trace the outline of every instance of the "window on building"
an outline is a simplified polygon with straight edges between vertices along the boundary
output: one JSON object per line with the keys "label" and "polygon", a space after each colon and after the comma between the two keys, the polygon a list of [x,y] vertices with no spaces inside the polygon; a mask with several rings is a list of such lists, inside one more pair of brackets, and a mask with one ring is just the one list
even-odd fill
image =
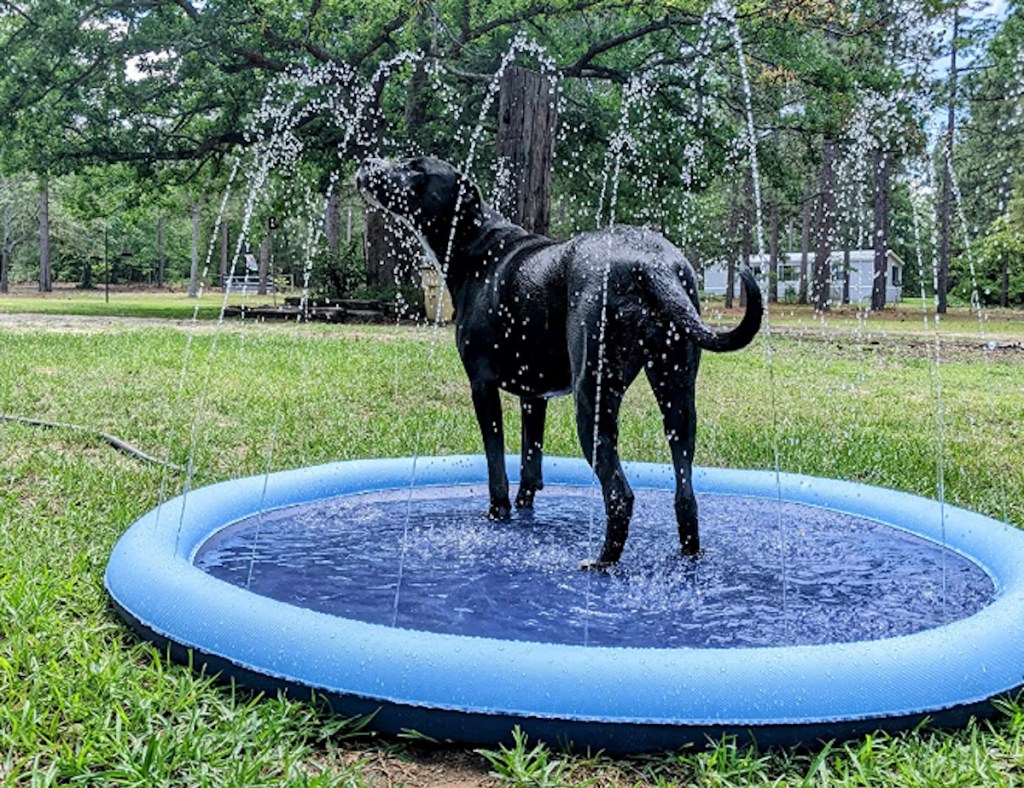
{"label": "window on building", "polygon": [[895,263],[892,267],[891,280],[892,286],[897,287],[901,286],[900,273],[900,269]]}

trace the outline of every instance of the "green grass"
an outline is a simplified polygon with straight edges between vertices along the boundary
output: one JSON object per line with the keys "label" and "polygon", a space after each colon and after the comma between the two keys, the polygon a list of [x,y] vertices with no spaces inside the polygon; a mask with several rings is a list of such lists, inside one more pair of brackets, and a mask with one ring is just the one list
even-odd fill
{"label": "green grass", "polygon": [[[110,292],[108,301],[103,289],[81,290],[70,287],[60,287],[51,293],[41,294],[31,289],[19,288],[9,295],[0,295],[0,314],[9,313],[54,314],[92,316],[112,316],[146,318],[191,319],[194,314],[200,319],[216,319],[221,309],[222,295],[219,289],[198,299],[190,299],[185,290],[171,291],[148,291],[115,289]],[[258,298],[260,303],[272,301],[272,296],[245,296],[233,294],[228,298],[231,304],[246,302],[253,303]]]}
{"label": "green grass", "polygon": [[[519,784],[674,785],[1009,785],[1019,783],[1024,756],[1024,707],[1009,702],[995,719],[955,731],[872,736],[820,751],[763,753],[724,741],[704,752],[686,751],[636,759],[564,754],[525,740],[483,753],[437,751],[421,744],[382,741],[310,704],[255,697],[170,663],[154,647],[138,641],[115,617],[102,590],[102,571],[113,544],[131,521],[180,488],[181,477],[122,456],[87,433],[0,423],[0,708],[0,784],[5,785],[364,785],[400,780],[423,786],[458,779]],[[210,323],[189,330],[169,324],[111,323],[65,327],[0,322],[0,413],[69,422],[113,433],[153,453],[183,464],[193,457],[197,485],[242,474],[348,458],[480,451],[466,382],[446,328],[434,346],[427,329],[227,324],[219,334]],[[773,336],[771,365],[763,342],[740,354],[704,356],[698,395],[701,418],[698,463],[770,469],[777,449],[782,470],[855,479],[934,496],[937,488],[936,387],[926,341],[863,343],[846,333],[819,328]],[[963,347],[949,350],[941,372],[946,497],[951,502],[1024,524],[1024,465],[1019,461],[1024,415],[1024,366],[1016,354],[990,355]],[[659,415],[642,381],[629,392],[622,417],[622,452],[627,459],[667,461]],[[563,399],[551,404],[547,448],[551,454],[578,454],[571,403]],[[510,451],[518,447],[518,418],[508,402],[506,429]]]}

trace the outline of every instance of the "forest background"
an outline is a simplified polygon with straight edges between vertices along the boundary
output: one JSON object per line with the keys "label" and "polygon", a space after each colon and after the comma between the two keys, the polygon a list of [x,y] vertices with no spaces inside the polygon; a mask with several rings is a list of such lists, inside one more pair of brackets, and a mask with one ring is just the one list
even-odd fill
{"label": "forest background", "polygon": [[[612,221],[655,226],[684,249],[699,268],[719,260],[730,267],[761,252],[780,276],[783,252],[801,253],[797,287],[782,297],[830,309],[827,282],[837,277],[833,252],[870,247],[881,261],[889,248],[905,260],[904,295],[933,294],[938,302],[1024,305],[1024,5],[1014,0],[1000,7],[944,0],[782,0],[709,4],[692,0],[477,0],[249,2],[27,0],[3,3],[0,12],[0,205],[3,220],[1,292],[29,281],[35,287],[125,285],[198,289],[253,266],[260,276],[299,287],[310,271],[315,295],[388,299],[416,282],[417,252],[398,228],[366,211],[350,177],[364,155],[438,155],[466,168],[509,218],[524,221],[524,208],[509,197],[523,167],[544,169],[539,228],[559,238]],[[511,143],[541,155],[510,157],[501,114],[508,82],[495,76],[512,63],[550,95],[550,107],[526,120],[544,135]]]}

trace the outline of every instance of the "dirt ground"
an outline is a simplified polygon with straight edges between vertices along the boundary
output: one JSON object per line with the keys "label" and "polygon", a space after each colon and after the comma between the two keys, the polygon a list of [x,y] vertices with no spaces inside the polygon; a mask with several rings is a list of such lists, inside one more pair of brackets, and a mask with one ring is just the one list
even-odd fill
{"label": "dirt ground", "polygon": [[489,775],[487,764],[483,757],[469,751],[457,750],[429,750],[418,748],[403,748],[399,750],[383,747],[372,749],[356,749],[346,752],[344,760],[348,766],[358,764],[364,780],[371,786],[388,786],[401,785],[410,788],[479,788],[496,785],[497,781]]}

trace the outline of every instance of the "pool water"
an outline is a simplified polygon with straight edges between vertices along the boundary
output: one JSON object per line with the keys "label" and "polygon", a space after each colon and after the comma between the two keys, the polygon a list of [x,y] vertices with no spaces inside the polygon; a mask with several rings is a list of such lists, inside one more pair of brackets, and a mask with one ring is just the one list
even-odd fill
{"label": "pool water", "polygon": [[205,572],[260,595],[341,617],[403,628],[491,638],[599,646],[735,648],[848,642],[906,635],[972,615],[993,599],[994,585],[984,570],[967,558],[930,541],[863,517],[806,505],[758,498],[710,494],[699,495],[703,553],[696,559],[680,558],[671,492],[639,489],[629,539],[620,565],[606,573],[580,571],[580,560],[597,555],[603,537],[604,519],[600,492],[590,487],[550,486],[537,495],[535,509],[514,512],[510,522],[486,520],[487,490],[482,484],[411,488],[350,495],[272,511],[237,522],[211,536],[199,549],[194,563]]}

